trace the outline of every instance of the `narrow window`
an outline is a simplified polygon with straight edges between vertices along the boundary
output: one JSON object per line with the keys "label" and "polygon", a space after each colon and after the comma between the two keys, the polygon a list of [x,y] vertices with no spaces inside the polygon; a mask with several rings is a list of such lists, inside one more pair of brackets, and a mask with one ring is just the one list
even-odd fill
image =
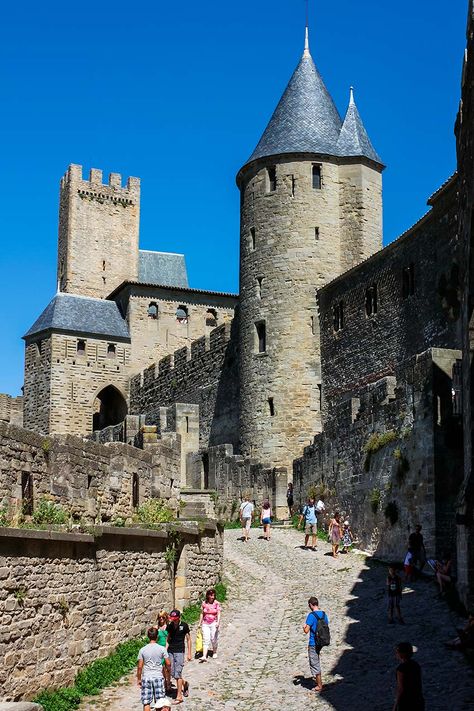
{"label": "narrow window", "polygon": [[176,313],[176,318],[178,323],[183,324],[187,324],[188,320],[188,310],[186,306],[182,305],[181,305],[177,308]]}
{"label": "narrow window", "polygon": [[452,372],[452,411],[454,416],[462,416],[462,362],[459,358],[453,365]]}
{"label": "narrow window", "polygon": [[313,189],[321,189],[322,182],[321,181],[321,165],[317,164],[313,164],[312,169],[312,185]]}
{"label": "narrow window", "polygon": [[274,401],[273,397],[269,397],[268,400],[269,412],[272,417],[275,415]]}
{"label": "narrow window", "polygon": [[33,515],[33,478],[31,472],[22,472],[21,481],[22,503],[22,513],[25,515]]}
{"label": "narrow window", "polygon": [[367,288],[365,296],[365,302],[366,316],[370,317],[376,314],[378,309],[377,298],[377,286],[378,285],[374,284],[368,288]]}
{"label": "narrow window", "polygon": [[335,332],[341,331],[344,326],[344,305],[343,301],[338,301],[333,307],[333,327]]}
{"label": "narrow window", "polygon": [[258,349],[258,353],[266,352],[266,325],[265,321],[260,321],[255,323]]}
{"label": "narrow window", "polygon": [[87,489],[89,490],[91,488],[93,481],[93,477],[92,475],[88,475],[87,480]]}
{"label": "narrow window", "polygon": [[321,412],[322,408],[322,386],[321,384],[317,384],[318,392],[318,397],[319,409]]}
{"label": "narrow window", "polygon": [[257,298],[260,299],[262,298],[262,287],[263,277],[257,277]]}
{"label": "narrow window", "polygon": [[132,506],[134,509],[139,507],[139,478],[137,473],[133,473],[132,482]]}
{"label": "narrow window", "polygon": [[414,263],[402,269],[402,297],[405,299],[410,296],[414,295],[415,291],[414,270]]}
{"label": "narrow window", "polygon": [[206,313],[206,316],[205,323],[207,327],[215,328],[217,325],[217,314],[216,310],[212,309],[208,309]]}
{"label": "narrow window", "polygon": [[86,353],[86,341],[84,340],[78,340],[77,343],[77,354],[80,355],[85,355]]}
{"label": "narrow window", "polygon": [[251,251],[254,251],[256,247],[256,237],[255,228],[253,227],[251,228],[250,229],[250,247]]}
{"label": "narrow window", "polygon": [[107,357],[110,358],[115,358],[116,354],[116,348],[115,344],[109,343],[107,347]]}
{"label": "narrow window", "polygon": [[296,182],[294,175],[291,175],[291,194],[293,198],[295,196],[295,192]]}
{"label": "narrow window", "polygon": [[105,271],[106,269],[106,262],[104,259],[102,262],[102,270]]}
{"label": "narrow window", "polygon": [[189,416],[187,416],[185,417],[186,425],[186,433],[189,433]]}
{"label": "narrow window", "polygon": [[277,184],[276,175],[276,166],[275,168],[274,166],[267,169],[268,183],[268,192],[272,192],[276,191]]}
{"label": "narrow window", "polygon": [[311,316],[310,320],[311,328],[311,332],[313,336],[315,333],[314,320],[314,316]]}
{"label": "narrow window", "polygon": [[147,309],[147,314],[150,319],[152,319],[156,320],[158,317],[158,305],[154,302],[150,302],[150,303]]}
{"label": "narrow window", "polygon": [[315,227],[314,230],[314,236],[316,241],[318,241],[320,236],[320,232],[319,227]]}

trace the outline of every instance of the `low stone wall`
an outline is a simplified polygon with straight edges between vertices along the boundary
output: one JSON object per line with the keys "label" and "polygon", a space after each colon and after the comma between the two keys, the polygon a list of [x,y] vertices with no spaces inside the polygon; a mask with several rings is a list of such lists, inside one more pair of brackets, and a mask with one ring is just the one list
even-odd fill
{"label": "low stone wall", "polygon": [[326,494],[326,506],[329,512],[338,509],[349,521],[360,546],[382,557],[400,559],[404,556],[409,533],[418,522],[422,525],[428,556],[439,557],[448,549],[454,554],[456,537],[455,506],[462,475],[462,445],[460,417],[454,412],[452,372],[459,355],[458,351],[432,349],[405,362],[397,368],[393,377],[385,377],[352,393],[352,397],[341,398],[329,413],[323,434],[316,436],[312,445],[305,448],[303,457],[295,461],[293,477],[296,505],[303,504],[310,492]]}
{"label": "low stone wall", "polygon": [[[201,593],[218,581],[222,568],[222,535],[214,521],[198,523],[175,523],[160,530],[97,528],[92,535],[0,528],[0,698],[6,701],[30,698],[43,689],[71,684],[78,670],[97,658],[105,656],[120,642],[139,636],[150,622],[155,622],[159,608],[171,609],[175,605],[180,607],[196,600]],[[175,560],[170,562],[169,547],[175,547]]]}
{"label": "low stone wall", "polygon": [[[34,503],[40,496],[48,496],[65,507],[71,514],[73,520],[87,522],[110,521],[117,517],[126,518],[132,516],[135,502],[139,504],[148,498],[166,498],[171,507],[176,507],[179,496],[181,448],[179,435],[171,433],[165,435],[155,444],[147,446],[145,451],[121,443],[99,444],[69,435],[42,436],[0,421],[0,504],[19,508],[31,492]],[[136,502],[132,493],[134,477]]]}

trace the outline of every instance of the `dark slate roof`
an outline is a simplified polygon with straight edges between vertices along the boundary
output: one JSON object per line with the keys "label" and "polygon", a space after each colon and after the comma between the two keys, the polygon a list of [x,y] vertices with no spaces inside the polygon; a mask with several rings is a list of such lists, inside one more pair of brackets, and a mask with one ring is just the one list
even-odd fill
{"label": "dark slate roof", "polygon": [[139,250],[139,281],[154,284],[161,284],[180,287],[188,287],[188,280],[184,254],[179,254]]}
{"label": "dark slate roof", "polygon": [[351,93],[350,100],[346,115],[340,133],[336,148],[337,154],[344,157],[355,156],[363,156],[368,158],[381,164],[381,160],[372,145],[364,126],[358,110],[353,98],[352,88]]}
{"label": "dark slate roof", "polygon": [[336,107],[308,51],[305,51],[256,148],[247,162],[260,158],[284,153],[305,152],[335,155],[342,122]]}
{"label": "dark slate roof", "polygon": [[43,332],[55,331],[76,333],[108,337],[121,340],[130,339],[127,323],[123,318],[116,303],[112,301],[58,292],[40,316],[22,338],[26,339]]}

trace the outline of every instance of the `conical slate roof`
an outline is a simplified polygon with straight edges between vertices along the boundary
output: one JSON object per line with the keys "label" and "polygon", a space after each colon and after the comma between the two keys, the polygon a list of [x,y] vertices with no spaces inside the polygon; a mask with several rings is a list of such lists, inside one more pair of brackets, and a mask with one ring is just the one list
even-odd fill
{"label": "conical slate roof", "polygon": [[130,340],[128,327],[119,310],[117,304],[113,301],[60,292],[58,292],[23,338],[28,339],[35,335],[52,331],[67,332],[108,337],[121,340]]}
{"label": "conical slate roof", "polygon": [[363,156],[368,158],[381,164],[382,162],[372,145],[364,126],[358,110],[354,100],[352,87],[351,87],[349,106],[342,126],[337,144],[337,155],[346,157],[353,156]]}
{"label": "conical slate roof", "polygon": [[334,155],[342,123],[339,113],[321,78],[307,47],[257,146],[247,162],[264,157],[286,153],[303,152],[329,154]]}

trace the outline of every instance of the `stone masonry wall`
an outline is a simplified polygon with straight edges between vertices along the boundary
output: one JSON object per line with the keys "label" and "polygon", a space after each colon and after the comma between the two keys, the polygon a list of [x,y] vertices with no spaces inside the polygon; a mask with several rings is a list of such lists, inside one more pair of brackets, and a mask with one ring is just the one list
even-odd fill
{"label": "stone masonry wall", "polygon": [[[240,372],[241,406],[240,427],[241,447],[244,454],[278,466],[290,467],[293,459],[321,428],[321,365],[318,314],[315,291],[345,270],[352,259],[357,261],[381,246],[381,177],[375,168],[365,167],[364,176],[352,174],[348,166],[340,166],[336,159],[295,155],[257,161],[246,167],[238,177],[241,194],[240,277]],[[352,233],[353,225],[350,217],[354,212],[366,226],[357,230],[357,247],[352,254],[349,250],[348,232]],[[321,166],[321,189],[312,188],[312,167],[314,163]],[[276,189],[270,190],[267,168],[276,169]],[[263,322],[266,332],[265,347],[259,346],[258,330]]]}
{"label": "stone masonry wall", "polygon": [[116,173],[110,174],[108,184],[102,184],[102,170],[92,169],[88,180],[83,180],[81,165],[70,165],[66,174],[61,180],[60,195],[58,253],[58,280],[62,291],[100,298],[104,298],[123,282],[138,277],[138,253],[140,198],[140,182],[138,178],[128,178],[126,187],[122,187],[122,176]]}
{"label": "stone masonry wall", "polygon": [[[130,365],[130,343],[120,342],[90,337],[79,339],[73,336],[55,333],[40,341],[28,343],[26,347],[25,366],[24,427],[45,434],[52,433],[89,434],[93,428],[93,416],[96,410],[96,397],[107,385],[113,385],[127,402]],[[82,356],[77,350],[78,340],[86,340],[86,350]],[[115,345],[115,353],[112,358],[108,352],[108,344]]]}
{"label": "stone masonry wall", "polygon": [[0,393],[0,420],[22,427],[23,423],[23,397],[21,396],[13,397],[7,394]]}
{"label": "stone masonry wall", "polygon": [[[173,538],[169,540],[167,530],[153,530],[100,528],[92,535],[0,528],[0,698],[15,700],[32,697],[43,689],[71,684],[78,671],[93,660],[107,655],[118,643],[141,635],[149,623],[155,623],[158,609],[191,603],[218,581],[222,567],[222,535],[210,521],[199,528],[196,524],[175,524]],[[165,558],[166,548],[178,537],[177,565],[170,568]]]}
{"label": "stone masonry wall", "polygon": [[181,449],[179,437],[171,434],[165,435],[156,445],[150,446],[144,451],[131,446],[117,443],[101,445],[69,435],[61,435],[45,438],[32,432],[0,422],[0,503],[15,510],[19,509],[24,498],[25,478],[30,476],[32,480],[33,501],[45,496],[61,504],[70,514],[73,521],[109,521],[118,518],[129,519],[134,511],[132,497],[132,482],[135,474],[138,478],[138,504],[149,498],[166,498],[171,507],[176,507],[179,495]]}
{"label": "stone masonry wall", "polygon": [[146,414],[148,424],[160,426],[160,408],[169,407],[175,403],[199,404],[200,448],[222,443],[238,444],[238,419],[239,397],[237,370],[236,340],[235,336],[236,324],[235,319],[231,325],[226,323],[213,330],[208,337],[204,336],[191,344],[191,348],[184,347],[150,367],[141,374],[132,378],[130,388],[130,412],[137,414]]}
{"label": "stone masonry wall", "polygon": [[[430,347],[447,348],[459,348],[460,287],[457,248],[456,180],[452,179],[434,198],[432,211],[402,237],[360,265],[321,289],[318,294],[320,312],[323,396],[325,409],[329,409],[341,397],[371,381],[394,373],[396,364]],[[377,290],[377,312],[369,317],[366,311],[366,290],[375,285]],[[412,269],[413,277],[413,293],[407,295],[403,290],[403,271]],[[338,330],[334,324],[335,308],[343,304],[343,326]]]}
{"label": "stone masonry wall", "polygon": [[[461,425],[452,394],[452,368],[459,358],[459,351],[432,349],[397,366],[394,374],[362,387],[345,399],[341,398],[330,412],[324,430],[294,463],[295,503],[302,504],[313,487],[318,494],[325,493],[328,511],[340,510],[344,519],[349,519],[359,547],[369,550],[382,557],[400,560],[406,549],[408,534],[418,522],[422,525],[428,555],[434,557],[442,555],[446,549],[455,552],[455,502],[459,491],[462,453]],[[372,441],[371,454],[366,450]]]}

